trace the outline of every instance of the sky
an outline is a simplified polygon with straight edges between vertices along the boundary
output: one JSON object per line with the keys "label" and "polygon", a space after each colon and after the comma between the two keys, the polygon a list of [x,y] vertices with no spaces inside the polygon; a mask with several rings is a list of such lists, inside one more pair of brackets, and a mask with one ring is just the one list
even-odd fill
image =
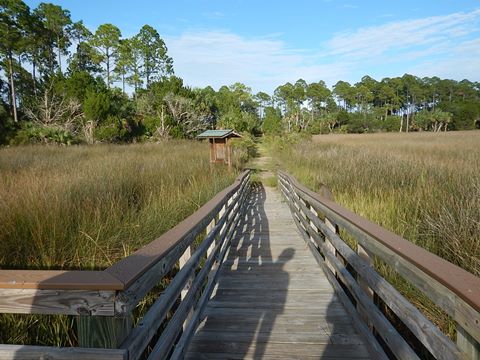
{"label": "sky", "polygon": [[[480,0],[385,0],[381,1],[357,0],[298,0],[292,1],[276,0],[175,0],[171,1],[149,0],[56,0],[50,1],[71,11],[73,21],[82,20],[92,32],[102,23],[112,23],[119,27],[124,37],[134,36],[145,23],[155,27],[167,45],[169,55],[173,58],[175,74],[183,79],[185,84],[194,87],[213,86],[216,90],[221,86],[241,82],[252,88],[253,92],[264,91],[271,94],[277,86],[303,78],[309,83],[324,80],[330,87],[340,79],[354,84],[366,74],[376,79],[399,76],[408,73],[418,76],[436,76],[458,80],[480,81]],[[29,7],[35,8],[41,1],[27,0]]]}

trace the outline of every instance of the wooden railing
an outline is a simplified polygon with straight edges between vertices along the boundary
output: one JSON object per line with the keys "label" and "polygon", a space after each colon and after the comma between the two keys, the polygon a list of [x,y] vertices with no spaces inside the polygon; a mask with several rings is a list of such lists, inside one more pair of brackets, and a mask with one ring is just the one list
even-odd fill
{"label": "wooden railing", "polygon": [[[439,359],[479,359],[480,325],[480,279],[473,275],[375,224],[349,211],[332,201],[317,194],[298,183],[293,177],[284,172],[278,172],[279,186],[292,212],[296,223],[305,240],[335,289],[337,294],[352,317],[357,328],[368,340],[372,352],[379,358],[388,358],[393,354],[396,359],[434,358]],[[452,318],[457,323],[457,339],[456,344],[442,332],[373,268],[374,258],[382,261],[395,270],[397,274],[419,290]],[[355,240],[358,249],[353,250],[340,236],[340,232]]]}
{"label": "wooden railing", "polygon": [[[56,314],[77,315],[77,323],[79,347],[57,347],[18,345],[0,345],[0,359],[140,359],[148,349],[150,359],[181,358],[188,342],[199,321],[199,315],[209,298],[216,280],[218,266],[222,261],[241,215],[244,199],[248,191],[250,174],[247,170],[236,179],[235,183],[219,193],[196,212],[154,241],[104,271],[48,271],[0,270],[0,313]],[[160,296],[156,299],[136,326],[132,327],[132,312],[140,301],[151,294],[156,285],[175,270],[178,263],[178,270]]]}

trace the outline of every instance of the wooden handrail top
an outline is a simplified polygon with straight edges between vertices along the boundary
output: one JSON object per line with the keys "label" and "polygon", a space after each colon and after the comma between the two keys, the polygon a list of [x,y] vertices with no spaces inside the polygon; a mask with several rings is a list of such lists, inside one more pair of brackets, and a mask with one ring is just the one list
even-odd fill
{"label": "wooden handrail top", "polygon": [[123,290],[156,263],[208,216],[215,217],[214,211],[222,206],[228,199],[231,194],[238,190],[249,171],[247,170],[239,175],[233,184],[221,191],[194,213],[155,240],[103,271],[83,271],[79,270],[73,271],[41,270],[0,270],[0,289],[45,289],[68,290]]}
{"label": "wooden handrail top", "polygon": [[280,175],[289,180],[292,186],[317,201],[337,215],[341,218],[357,227],[382,244],[449,289],[477,311],[480,311],[480,278],[461,268],[422,248],[394,233],[362,217],[332,201],[323,197],[299,183],[295,177],[283,171],[278,171]]}
{"label": "wooden handrail top", "polygon": [[0,288],[7,289],[47,289],[80,290],[123,290],[124,284],[113,276],[103,271],[69,271],[47,270],[0,270]]}
{"label": "wooden handrail top", "polygon": [[126,288],[156,263],[179,243],[184,238],[188,235],[206,218],[210,216],[213,218],[221,206],[227,201],[231,194],[238,190],[249,172],[248,170],[241,173],[234,182],[234,183],[223,190],[216,195],[198,210],[158,238],[138,250],[131,255],[117,262],[104,271],[107,272],[122,282]]}

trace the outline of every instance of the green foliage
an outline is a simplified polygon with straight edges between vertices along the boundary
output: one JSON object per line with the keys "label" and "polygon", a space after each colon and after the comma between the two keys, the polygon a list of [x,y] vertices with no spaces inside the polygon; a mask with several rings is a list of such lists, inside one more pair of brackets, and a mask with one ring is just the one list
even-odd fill
{"label": "green foliage", "polygon": [[[0,65],[4,71],[0,73],[0,97],[4,103],[12,104],[10,111],[14,124],[19,120],[39,118],[38,114],[32,114],[32,109],[40,109],[39,98],[54,83],[54,89],[46,100],[59,99],[58,108],[65,108],[64,104],[80,104],[84,112],[83,127],[71,130],[76,133],[83,131],[87,140],[92,141],[92,127],[99,126],[97,134],[106,134],[114,131],[110,124],[103,123],[109,117],[120,119],[129,135],[120,137],[113,133],[101,137],[103,142],[108,138],[130,142],[133,138],[157,140],[165,137],[192,138],[205,128],[231,128],[257,135],[290,132],[326,133],[347,132],[358,133],[392,131],[430,131],[472,129],[480,126],[480,84],[466,80],[457,81],[435,77],[420,78],[409,74],[393,78],[385,78],[378,81],[367,75],[355,84],[339,80],[331,89],[321,80],[310,83],[300,79],[278,86],[272,95],[261,91],[254,94],[248,85],[238,82],[221,88],[217,91],[210,87],[194,89],[185,86],[182,79],[173,75],[173,60],[168,54],[166,44],[156,29],[147,24],[131,37],[123,37],[119,28],[113,24],[100,24],[93,35],[81,21],[73,22],[69,11],[57,5],[42,2],[32,11],[22,0],[5,0],[0,2]],[[421,111],[433,114],[436,120],[427,120]],[[128,84],[133,88],[133,94],[127,96]],[[62,64],[69,64],[66,72],[62,70]],[[437,110],[451,115],[440,114]],[[76,117],[83,116],[77,112]]]}
{"label": "green foliage", "polygon": [[257,132],[260,126],[259,118],[254,114],[236,109],[232,109],[226,113],[221,115],[220,119],[218,121],[218,128],[230,128],[240,132],[247,132],[253,134]]}
{"label": "green foliage", "polygon": [[11,145],[40,144],[54,144],[71,145],[78,142],[78,139],[69,131],[60,127],[54,126],[42,126],[27,122],[23,122],[20,130],[17,131],[15,135],[10,141]]}
{"label": "green foliage", "polygon": [[128,140],[129,136],[129,124],[124,120],[122,120],[116,116],[108,115],[107,119],[99,126],[95,128],[94,133],[95,139],[101,142],[108,142],[115,143],[124,142]]}
{"label": "green foliage", "polygon": [[266,107],[265,110],[265,115],[263,121],[262,128],[264,135],[279,135],[282,131],[282,119],[280,110],[272,107]]}
{"label": "green foliage", "polygon": [[92,91],[87,91],[83,105],[83,109],[86,119],[96,122],[99,122],[106,119],[110,111],[110,99],[108,93],[104,92],[97,93]]}
{"label": "green foliage", "polygon": [[103,64],[104,68],[104,73],[107,86],[110,87],[113,81],[112,73],[114,69],[114,60],[118,51],[121,34],[119,28],[112,24],[102,24],[97,29],[91,41],[91,45],[97,49],[97,53],[94,54],[94,59],[98,62]]}
{"label": "green foliage", "polygon": [[86,71],[75,71],[70,76],[62,78],[61,80],[57,82],[56,87],[57,91],[66,93],[67,97],[76,99],[83,103],[86,99],[87,93],[91,92],[89,93],[100,91],[106,91],[106,87],[105,84],[101,78],[96,78]]}
{"label": "green foliage", "polygon": [[257,146],[253,137],[250,133],[244,132],[241,138],[237,138],[232,140],[232,147],[234,155],[234,163],[236,167],[240,167],[244,164],[249,160],[257,155]]}

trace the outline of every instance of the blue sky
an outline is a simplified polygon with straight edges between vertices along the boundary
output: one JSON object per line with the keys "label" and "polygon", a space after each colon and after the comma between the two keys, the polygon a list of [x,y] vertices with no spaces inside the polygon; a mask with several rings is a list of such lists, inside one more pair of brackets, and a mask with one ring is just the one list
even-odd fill
{"label": "blue sky", "polygon": [[[81,20],[92,30],[102,23],[112,23],[118,26],[126,38],[136,34],[142,25],[149,24],[156,28],[164,39],[174,60],[175,73],[191,86],[212,86],[216,88],[239,81],[251,87],[255,91],[273,92],[276,86],[302,78],[309,82],[324,80],[330,86],[340,79],[354,83],[366,74],[376,78],[400,76],[409,73],[419,76],[435,76],[460,80],[466,78],[473,81],[480,81],[480,1],[454,0],[397,1],[319,0],[274,1],[226,0],[125,1],[121,0],[64,0],[52,2],[70,10],[74,21]],[[36,7],[40,1],[27,0],[29,7]]]}

